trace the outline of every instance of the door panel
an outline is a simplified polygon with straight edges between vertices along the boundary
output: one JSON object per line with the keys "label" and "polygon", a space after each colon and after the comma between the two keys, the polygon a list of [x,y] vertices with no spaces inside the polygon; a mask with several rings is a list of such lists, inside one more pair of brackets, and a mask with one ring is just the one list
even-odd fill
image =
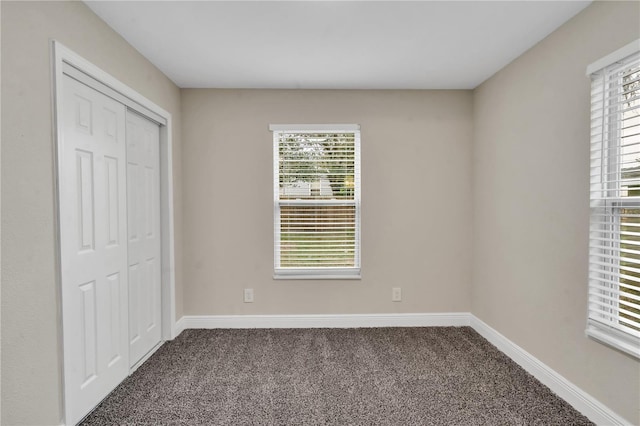
{"label": "door panel", "polygon": [[159,162],[159,126],[135,113],[128,111],[126,117],[127,143],[127,190],[129,203],[128,208],[128,253],[129,289],[129,340],[130,366],[134,365],[161,341],[161,312],[160,308],[161,286],[160,278],[161,264],[160,214],[159,183],[160,179]]}
{"label": "door panel", "polygon": [[129,371],[127,332],[128,319],[126,207],[126,148],[125,131],[126,111],[123,105],[65,75],[63,82],[63,104],[61,121],[63,137],[59,144],[58,163],[62,292],[65,381],[65,401],[66,423],[75,424],[126,377]]}

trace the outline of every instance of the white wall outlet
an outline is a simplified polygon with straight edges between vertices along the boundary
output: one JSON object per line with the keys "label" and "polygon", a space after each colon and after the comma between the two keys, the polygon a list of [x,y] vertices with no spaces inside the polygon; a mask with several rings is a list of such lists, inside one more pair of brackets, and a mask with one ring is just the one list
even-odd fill
{"label": "white wall outlet", "polygon": [[392,301],[395,302],[400,302],[402,299],[402,295],[401,288],[399,287],[395,287],[393,288],[392,289]]}
{"label": "white wall outlet", "polygon": [[254,301],[254,293],[252,288],[245,288],[244,291],[244,302],[247,303],[253,303]]}

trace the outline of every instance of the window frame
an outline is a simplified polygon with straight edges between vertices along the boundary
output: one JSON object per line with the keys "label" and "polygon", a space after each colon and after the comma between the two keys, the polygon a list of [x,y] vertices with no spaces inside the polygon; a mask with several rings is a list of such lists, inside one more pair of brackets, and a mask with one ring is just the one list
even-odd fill
{"label": "window frame", "polygon": [[[620,301],[624,292],[620,292],[621,281],[625,274],[621,273],[622,251],[627,249],[620,247],[625,240],[622,235],[623,217],[627,216],[624,209],[640,209],[640,196],[624,196],[620,193],[624,188],[623,182],[622,139],[621,126],[623,122],[623,109],[605,112],[609,107],[604,100],[622,96],[622,81],[613,83],[606,80],[610,67],[626,63],[630,59],[633,64],[640,56],[640,38],[597,61],[587,67],[587,76],[592,79],[591,98],[591,126],[596,122],[596,131],[591,127],[590,218],[589,237],[589,266],[587,324],[585,334],[589,337],[632,356],[640,359],[640,332],[620,321]],[[603,102],[600,107],[596,102]]]}
{"label": "window frame", "polygon": [[[361,157],[360,152],[361,140],[360,125],[356,124],[270,124],[269,129],[273,135],[273,174],[274,242],[274,269],[273,278],[277,280],[285,279],[306,280],[361,280]],[[279,142],[281,133],[305,134],[322,133],[354,133],[354,183],[353,200],[338,199],[328,200],[280,200],[279,188]],[[354,206],[355,213],[354,234],[355,232],[354,267],[281,267],[280,262],[280,253],[279,246],[281,226],[280,211],[281,206],[294,206],[316,206],[320,205],[335,206]]]}

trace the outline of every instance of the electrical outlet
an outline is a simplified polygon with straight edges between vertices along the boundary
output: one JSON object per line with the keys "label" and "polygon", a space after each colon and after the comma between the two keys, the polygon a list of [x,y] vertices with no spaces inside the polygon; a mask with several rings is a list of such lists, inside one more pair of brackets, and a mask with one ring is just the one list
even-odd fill
{"label": "electrical outlet", "polygon": [[244,302],[247,303],[253,303],[254,301],[254,293],[252,288],[245,288],[244,291]]}
{"label": "electrical outlet", "polygon": [[402,299],[401,287],[395,287],[393,288],[392,289],[392,301],[395,302],[400,302]]}

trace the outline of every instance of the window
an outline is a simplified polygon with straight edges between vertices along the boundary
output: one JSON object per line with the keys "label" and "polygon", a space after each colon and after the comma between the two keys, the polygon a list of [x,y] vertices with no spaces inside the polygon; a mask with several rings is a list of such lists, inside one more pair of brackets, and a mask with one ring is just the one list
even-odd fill
{"label": "window", "polygon": [[360,133],[358,125],[272,125],[274,149],[274,278],[360,278]]}
{"label": "window", "polygon": [[590,66],[587,71],[591,78],[591,168],[590,206],[591,212],[590,229],[588,315],[587,335],[640,358],[640,39]]}

